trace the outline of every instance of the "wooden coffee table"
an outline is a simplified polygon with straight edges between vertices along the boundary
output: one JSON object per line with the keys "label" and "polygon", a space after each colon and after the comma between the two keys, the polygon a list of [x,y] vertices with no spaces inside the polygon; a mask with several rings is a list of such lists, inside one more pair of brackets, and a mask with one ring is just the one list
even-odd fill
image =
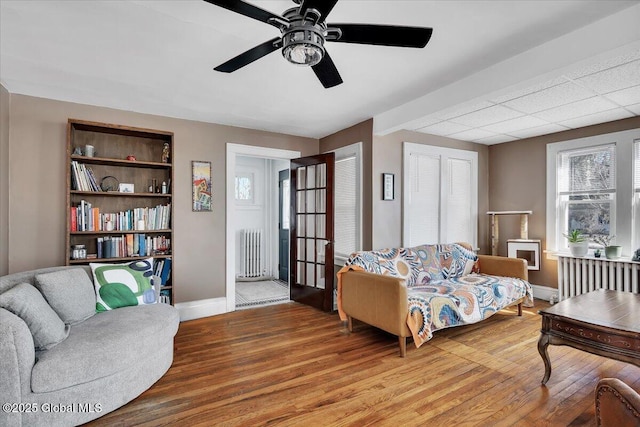
{"label": "wooden coffee table", "polygon": [[546,385],[551,373],[551,365],[547,351],[548,345],[567,345],[588,352],[640,366],[640,294],[601,289],[564,300],[555,305],[539,311],[542,316],[541,334],[538,343],[538,350],[544,362],[545,372],[542,383]]}

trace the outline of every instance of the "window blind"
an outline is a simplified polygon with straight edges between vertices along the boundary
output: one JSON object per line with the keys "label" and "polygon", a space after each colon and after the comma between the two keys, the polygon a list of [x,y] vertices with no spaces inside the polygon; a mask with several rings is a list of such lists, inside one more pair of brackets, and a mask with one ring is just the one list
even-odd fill
{"label": "window blind", "polygon": [[606,145],[582,149],[578,149],[559,153],[558,168],[558,190],[560,195],[592,193],[615,193],[616,181],[616,157],[615,144]]}
{"label": "window blind", "polygon": [[470,161],[462,159],[448,159],[448,165],[449,173],[448,178],[449,184],[448,189],[446,222],[447,238],[448,242],[468,241],[472,233],[472,226],[473,222],[471,202],[472,198],[471,177],[472,166]]}
{"label": "window blind", "polygon": [[335,252],[347,256],[356,250],[357,228],[357,160],[355,156],[339,159],[335,163],[335,200],[334,204],[335,208]]}
{"label": "window blind", "polygon": [[440,156],[431,156],[412,153],[410,157],[410,208],[408,214],[410,227],[409,236],[410,241],[406,246],[414,246],[429,243],[440,243],[440,237],[439,231],[440,225],[440,195],[441,161]]}
{"label": "window blind", "polygon": [[634,188],[636,192],[640,192],[640,140],[635,140],[634,143]]}

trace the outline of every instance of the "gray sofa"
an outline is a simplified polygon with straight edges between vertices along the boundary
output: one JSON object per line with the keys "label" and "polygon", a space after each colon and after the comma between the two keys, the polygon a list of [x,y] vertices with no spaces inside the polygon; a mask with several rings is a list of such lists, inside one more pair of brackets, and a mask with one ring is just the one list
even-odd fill
{"label": "gray sofa", "polygon": [[[82,424],[117,409],[139,395],[161,378],[173,362],[173,341],[179,325],[178,311],[169,304],[154,304],[123,307],[95,314],[95,293],[91,271],[88,266],[77,267],[56,267],[13,274],[0,277],[0,405],[0,426],[65,426]],[[63,286],[61,278],[72,278],[67,286]],[[31,318],[20,310],[32,313]]]}

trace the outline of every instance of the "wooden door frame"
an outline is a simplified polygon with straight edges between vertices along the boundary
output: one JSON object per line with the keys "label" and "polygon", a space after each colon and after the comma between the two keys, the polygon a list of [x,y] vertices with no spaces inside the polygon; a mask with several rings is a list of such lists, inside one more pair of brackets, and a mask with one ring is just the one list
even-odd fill
{"label": "wooden door frame", "polygon": [[280,160],[290,160],[301,157],[301,153],[297,151],[254,146],[231,143],[226,143],[226,150],[226,236],[226,272],[225,276],[226,288],[226,312],[230,312],[235,311],[235,265],[236,259],[235,255],[236,251],[235,232],[235,188],[236,156],[249,156]]}

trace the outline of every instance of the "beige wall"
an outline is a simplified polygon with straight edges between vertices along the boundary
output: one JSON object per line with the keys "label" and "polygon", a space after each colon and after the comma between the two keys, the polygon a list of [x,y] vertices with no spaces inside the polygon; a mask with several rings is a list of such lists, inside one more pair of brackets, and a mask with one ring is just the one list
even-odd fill
{"label": "beige wall", "polygon": [[363,237],[363,250],[369,250],[373,249],[372,244],[372,182],[372,162],[373,118],[328,136],[320,139],[320,152],[324,152],[337,149],[358,142],[362,142],[362,161],[363,169],[362,173],[363,177],[362,189],[363,213],[362,223]]}
{"label": "beige wall", "polygon": [[[488,147],[483,145],[461,141],[449,138],[408,131],[399,131],[385,136],[374,136],[373,147],[373,247],[378,248],[400,246],[402,242],[402,176],[403,142],[408,142],[474,151],[478,152],[478,243],[481,253],[490,253],[490,247],[488,225],[488,221],[483,215],[488,209]],[[382,201],[382,173],[395,173],[395,201]]]}
{"label": "beige wall", "polygon": [[9,141],[10,119],[10,95],[4,86],[0,85],[0,276],[8,273],[8,244],[9,214],[8,205],[9,183]]}
{"label": "beige wall", "polygon": [[[533,210],[529,223],[529,238],[542,240],[543,251],[546,247],[545,237],[546,229],[546,144],[636,128],[640,128],[640,116],[627,119],[533,138],[489,146],[489,163],[491,167],[489,175],[489,190],[490,210]],[[541,271],[530,271],[530,283],[557,288],[557,263],[541,255]],[[499,255],[506,255],[506,239],[519,238],[520,233],[519,217],[500,217],[500,238]]]}
{"label": "beige wall", "polygon": [[[175,299],[177,303],[225,296],[225,176],[226,142],[300,151],[304,155],[318,154],[319,141],[314,139],[157,116],[18,95],[11,95],[9,179],[12,185],[10,194],[2,190],[0,204],[8,203],[10,223],[8,241],[8,271],[12,272],[64,264],[65,220],[65,160],[67,119],[72,118],[170,131],[175,133],[174,164],[174,269]],[[212,161],[213,213],[191,212],[191,160]]]}

